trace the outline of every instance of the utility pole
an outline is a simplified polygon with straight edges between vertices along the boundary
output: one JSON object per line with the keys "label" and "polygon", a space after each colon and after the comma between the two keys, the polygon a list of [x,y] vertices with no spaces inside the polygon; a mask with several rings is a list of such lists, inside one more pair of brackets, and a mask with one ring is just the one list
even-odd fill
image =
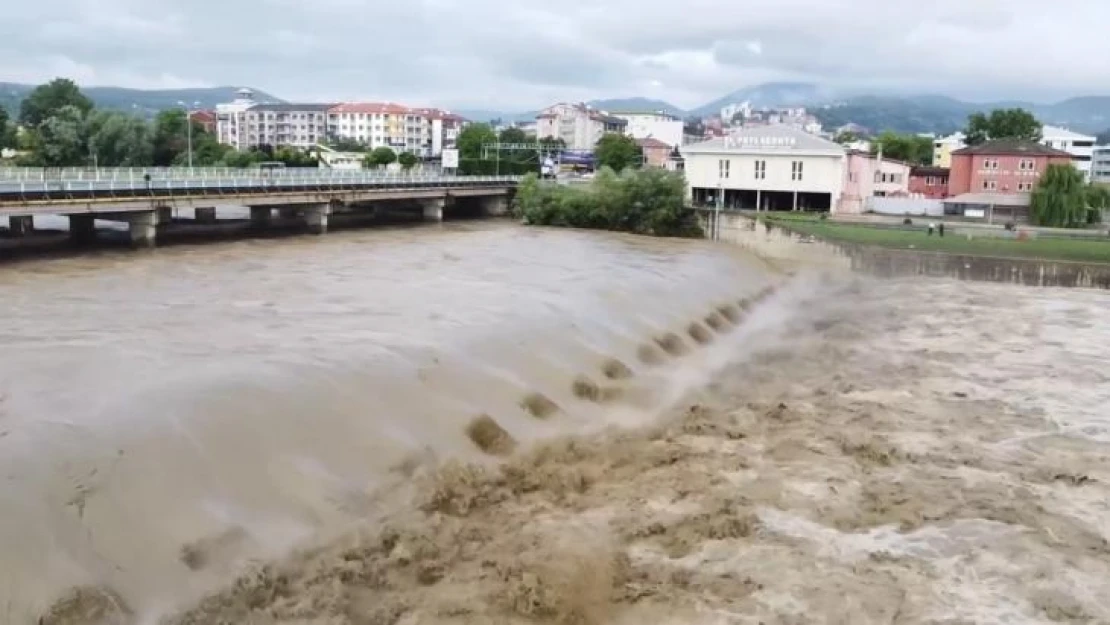
{"label": "utility pole", "polygon": [[719,176],[717,194],[714,210],[714,214],[711,231],[711,240],[719,240],[720,236],[720,218],[723,205],[724,190],[723,189],[723,182]]}
{"label": "utility pole", "polygon": [[[177,103],[186,111],[186,116],[187,154],[187,160],[188,168],[192,171],[193,165],[193,154],[191,109],[184,102],[180,101]],[[194,107],[199,107],[199,102],[194,102]]]}

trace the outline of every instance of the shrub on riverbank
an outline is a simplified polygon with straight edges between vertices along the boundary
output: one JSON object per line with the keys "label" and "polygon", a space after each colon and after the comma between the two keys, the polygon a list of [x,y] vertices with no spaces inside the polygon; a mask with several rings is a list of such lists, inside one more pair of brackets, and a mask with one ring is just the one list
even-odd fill
{"label": "shrub on riverbank", "polygon": [[517,211],[529,224],[622,231],[658,236],[699,237],[704,235],[694,213],[685,208],[685,180],[681,174],[657,169],[627,170],[619,175],[604,167],[588,185],[562,184],[540,180],[534,173],[523,178],[517,192]]}

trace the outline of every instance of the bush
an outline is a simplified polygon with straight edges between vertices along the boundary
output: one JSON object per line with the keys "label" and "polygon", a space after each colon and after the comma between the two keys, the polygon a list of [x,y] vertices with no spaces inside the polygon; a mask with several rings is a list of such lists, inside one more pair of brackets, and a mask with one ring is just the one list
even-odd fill
{"label": "bush", "polygon": [[694,213],[685,208],[685,180],[681,174],[657,169],[627,170],[619,176],[608,168],[603,168],[588,187],[541,182],[536,174],[530,172],[522,181],[517,192],[517,210],[530,224],[621,231],[660,236],[700,237],[704,235]]}

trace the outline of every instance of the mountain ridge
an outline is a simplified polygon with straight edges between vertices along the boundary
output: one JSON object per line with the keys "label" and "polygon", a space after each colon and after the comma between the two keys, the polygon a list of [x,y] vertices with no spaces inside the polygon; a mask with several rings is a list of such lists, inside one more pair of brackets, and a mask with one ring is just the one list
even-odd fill
{"label": "mountain ridge", "polygon": [[[214,108],[216,104],[232,101],[241,87],[225,86],[177,89],[137,89],[107,86],[82,87],[82,92],[91,99],[98,108],[131,111],[143,116],[152,116],[159,111],[180,106],[179,101],[190,107],[209,109]],[[0,107],[6,108],[13,113],[18,113],[19,104],[37,85],[7,82],[0,82]],[[264,102],[281,103],[286,101],[260,90],[253,89],[257,101]]]}

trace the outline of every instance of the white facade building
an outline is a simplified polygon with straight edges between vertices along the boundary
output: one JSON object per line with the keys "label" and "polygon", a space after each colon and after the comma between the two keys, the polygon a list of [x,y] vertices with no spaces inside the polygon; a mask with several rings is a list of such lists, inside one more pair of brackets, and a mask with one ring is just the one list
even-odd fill
{"label": "white facade building", "polygon": [[624,119],[627,123],[625,133],[635,139],[656,139],[672,147],[682,145],[683,129],[683,122],[679,117],[663,112],[614,112],[612,116]]}
{"label": "white facade building", "polygon": [[246,111],[257,104],[252,91],[248,89],[241,89],[236,92],[237,98],[232,103],[217,104],[216,109],[217,122],[216,127],[217,140],[223,144],[232,146],[239,150],[245,150],[249,147],[247,143],[247,128]]}
{"label": "white facade building", "polygon": [[1049,147],[1065,151],[1073,155],[1073,165],[1090,180],[1092,169],[1092,160],[1096,137],[1073,132],[1063,128],[1045,125],[1042,129],[1042,143]]}
{"label": "white facade building", "polygon": [[624,133],[628,123],[623,119],[589,107],[581,103],[558,103],[542,110],[536,117],[536,134],[539,139],[552,137],[563,140],[568,148],[574,150],[592,150],[603,135],[607,133]]}
{"label": "white facade building", "polygon": [[242,89],[237,92],[237,99],[230,103],[218,104],[216,108],[216,135],[220,142],[242,150],[268,145],[274,147],[286,146],[307,149],[324,140],[327,133],[327,111],[331,104],[279,104],[257,103],[249,89]]}
{"label": "white facade building", "polygon": [[1110,145],[1094,147],[1092,152],[1091,173],[1090,181],[1102,184],[1110,184]]}
{"label": "white facade building", "polygon": [[737,209],[833,211],[843,191],[846,151],[838,144],[786,125],[772,125],[745,129],[728,136],[682,147],[689,196],[695,204],[712,205],[721,194],[724,207]]}

